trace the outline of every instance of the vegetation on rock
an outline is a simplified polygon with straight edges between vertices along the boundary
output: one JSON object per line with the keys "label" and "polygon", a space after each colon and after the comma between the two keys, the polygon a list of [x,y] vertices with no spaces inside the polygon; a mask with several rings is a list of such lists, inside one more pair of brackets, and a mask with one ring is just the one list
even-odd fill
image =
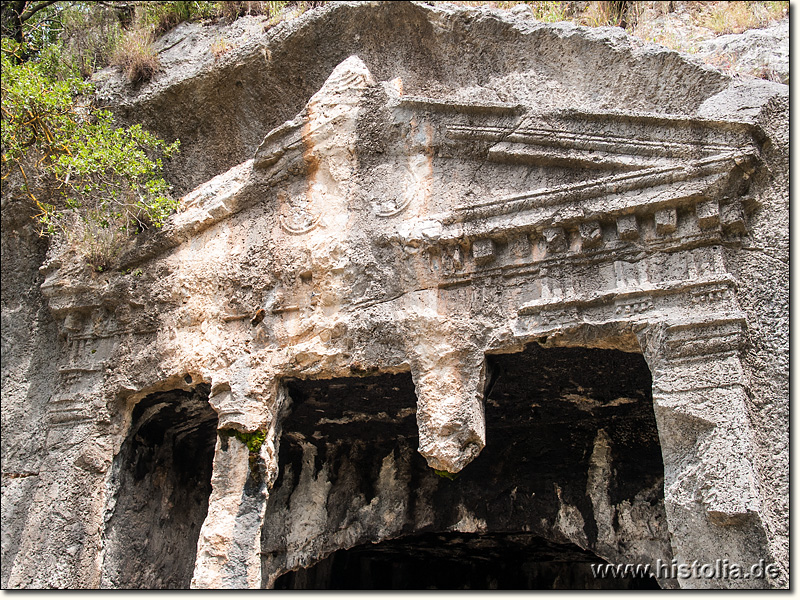
{"label": "vegetation on rock", "polygon": [[444,478],[452,481],[458,478],[459,474],[457,473],[448,472],[450,471],[434,469],[435,474],[442,478]]}
{"label": "vegetation on rock", "polygon": [[682,24],[686,26],[706,29],[709,35],[740,33],[748,29],[767,26],[771,21],[788,15],[789,1],[715,1],[693,2],[665,1],[629,1],[619,0],[582,2],[537,0],[531,1],[495,1],[443,0],[431,4],[453,4],[471,6],[487,6],[503,9],[510,9],[523,5],[529,7],[534,17],[543,22],[569,21],[579,25],[596,27],[603,26],[616,26],[625,28],[628,32],[644,39],[658,38],[658,29],[663,24],[657,19],[662,15],[675,13],[687,15]]}
{"label": "vegetation on rock", "polygon": [[266,431],[261,430],[257,430],[253,432],[243,432],[233,429],[219,429],[219,435],[226,437],[235,437],[241,442],[246,445],[250,453],[256,454],[260,451],[261,447],[266,440]]}
{"label": "vegetation on rock", "polygon": [[120,67],[133,84],[153,78],[160,66],[153,44],[154,39],[185,20],[234,18],[247,14],[277,15],[291,3],[303,10],[319,3],[257,2],[204,2],[198,1],[136,2],[26,1],[2,2],[2,178],[5,198],[25,199],[36,211],[43,235],[60,235],[98,271],[107,270],[124,247],[130,235],[151,227],[161,228],[165,218],[178,207],[166,181],[161,177],[162,161],[178,151],[179,141],[169,144],[139,126],[119,127],[112,114],[95,103],[89,77],[98,69],[111,65]]}
{"label": "vegetation on rock", "polygon": [[92,85],[75,76],[57,78],[44,60],[25,60],[19,44],[8,38],[2,39],[2,179],[8,195],[26,197],[36,206],[42,233],[48,235],[63,234],[97,271],[107,269],[126,236],[152,226],[159,227],[178,204],[169,196],[169,186],[161,176],[162,160],[178,150],[178,141],[168,144],[137,125],[123,128],[116,126],[111,113],[96,106],[91,100]]}

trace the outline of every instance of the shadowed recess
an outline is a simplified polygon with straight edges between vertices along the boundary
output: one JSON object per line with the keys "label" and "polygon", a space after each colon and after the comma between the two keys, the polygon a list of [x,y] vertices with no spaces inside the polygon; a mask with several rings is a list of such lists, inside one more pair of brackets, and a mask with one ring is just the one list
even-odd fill
{"label": "shadowed recess", "polygon": [[349,589],[353,590],[382,589],[475,589],[522,590],[551,589],[660,589],[653,577],[616,577],[600,578],[593,575],[591,565],[606,564],[595,555],[572,544],[556,544],[529,534],[496,534],[430,533],[381,542],[338,551],[309,568],[287,573],[276,581],[275,589]]}
{"label": "shadowed recess", "polygon": [[[486,447],[476,459],[452,479],[433,472],[419,453],[413,382],[409,374],[287,382],[293,410],[284,422],[279,455],[280,473],[269,497],[262,537],[263,577],[287,588],[338,586],[414,589],[403,573],[415,573],[435,548],[437,535],[476,534],[477,546],[448,541],[439,560],[444,579],[432,571],[418,584],[422,587],[476,588],[496,585],[504,589],[551,588],[559,585],[591,588],[586,556],[578,560],[572,550],[604,556],[609,546],[649,548],[656,558],[671,558],[663,505],[663,465],[653,409],[650,373],[641,355],[609,350],[578,348],[542,348],[534,343],[520,353],[487,356]],[[489,566],[472,580],[454,581],[455,574],[475,571],[466,563],[484,564],[479,557],[488,540],[508,553],[499,561],[508,561],[513,554],[533,565],[517,577],[501,573],[501,565]],[[303,566],[308,569],[325,556],[322,571],[274,578]],[[376,579],[356,574],[359,566],[384,572]],[[387,544],[383,554],[373,554],[373,541]],[[548,547],[555,559],[534,558]],[[362,549],[343,555],[335,552],[356,546]],[[341,576],[325,575],[324,570],[341,571]],[[401,536],[404,542],[380,542]],[[472,558],[459,558],[461,550]],[[395,558],[384,561],[386,551]]]}
{"label": "shadowed recess", "polygon": [[207,401],[209,387],[201,385],[191,392],[177,390],[149,395],[134,407],[131,430],[113,464],[112,486],[115,490],[115,501],[106,529],[104,543],[106,549],[103,567],[103,587],[135,589],[180,589],[189,587],[193,571],[200,528],[206,516],[211,488],[211,474],[216,436],[217,416]]}

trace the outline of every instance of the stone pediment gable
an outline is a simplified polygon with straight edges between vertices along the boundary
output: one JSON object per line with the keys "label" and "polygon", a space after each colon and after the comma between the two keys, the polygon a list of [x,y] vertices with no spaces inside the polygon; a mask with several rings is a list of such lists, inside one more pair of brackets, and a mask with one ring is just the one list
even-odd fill
{"label": "stone pediment gable", "polygon": [[[266,218],[265,236],[284,250],[266,258],[280,279],[270,306],[255,301],[244,314],[222,314],[225,323],[262,310],[275,314],[313,309],[299,300],[309,280],[340,279],[345,271],[352,281],[338,286],[339,311],[359,310],[413,290],[456,287],[479,281],[533,282],[533,289],[515,310],[522,316],[539,314],[559,306],[569,311],[610,303],[618,313],[638,313],[677,290],[695,298],[724,297],[733,285],[715,245],[735,242],[745,231],[749,178],[758,164],[763,133],[750,123],[667,115],[569,110],[537,112],[535,108],[496,102],[457,102],[402,94],[402,80],[377,83],[361,60],[353,56],[341,64],[298,116],[268,133],[252,159],[209,181],[183,198],[181,210],[160,233],[123,258],[123,267],[130,270],[229,222]],[[57,259],[43,269],[49,275],[43,287],[57,315],[101,307],[103,294],[86,278],[63,279],[72,268]],[[350,252],[335,265],[320,270],[308,256],[309,238],[319,245],[318,253],[346,240],[374,247],[372,252]],[[381,263],[377,280],[365,271],[364,257]],[[575,276],[588,270],[593,276]]]}
{"label": "stone pediment gable", "polygon": [[[353,56],[342,63],[297,117],[269,132],[252,159],[209,181],[181,199],[181,210],[164,229],[122,260],[128,271],[149,264],[168,274],[142,297],[121,276],[84,277],[57,260],[44,268],[48,276],[43,289],[73,344],[210,324],[222,330],[240,328],[233,336],[262,334],[262,343],[287,353],[283,367],[296,361],[292,329],[315,331],[326,346],[345,326],[340,316],[392,305],[387,318],[399,332],[408,313],[401,303],[421,294],[434,294],[434,322],[498,317],[514,334],[481,333],[483,350],[500,351],[545,333],[589,321],[631,324],[665,314],[693,314],[707,305],[741,322],[733,297],[736,281],[725,269],[721,246],[735,244],[746,231],[749,178],[759,163],[761,132],[753,125],[734,121],[624,112],[549,111],[499,102],[466,102],[402,95],[402,81],[376,82],[362,61]],[[353,363],[337,350],[308,374],[347,372]],[[393,349],[391,361],[365,361],[376,369],[403,369],[408,360],[402,349]],[[233,250],[219,246],[224,236],[234,239]],[[197,290],[191,309],[185,306],[189,289]],[[210,292],[206,262],[217,279]],[[250,291],[244,297],[235,291],[242,284]],[[298,376],[305,368],[294,366],[288,372]]]}
{"label": "stone pediment gable", "polygon": [[[695,322],[701,330],[724,328],[725,354],[738,348],[745,320],[735,298],[736,280],[725,268],[724,250],[745,235],[749,179],[759,163],[760,130],[746,123],[675,116],[566,110],[540,113],[533,108],[495,102],[469,103],[402,95],[402,81],[376,82],[361,60],[353,56],[342,63],[297,117],[268,133],[253,159],[211,180],[182,199],[182,208],[165,229],[126,258],[126,268],[149,272],[141,285],[129,276],[67,276],[74,266],[51,271],[42,287],[71,345],[70,361],[61,368],[66,382],[113,371],[118,395],[182,380],[208,382],[221,425],[249,431],[266,426],[275,410],[264,398],[278,398],[281,379],[411,370],[417,386],[422,451],[433,467],[457,472],[483,448],[482,393],[484,352],[511,352],[528,342],[593,328],[610,332],[615,347],[637,349],[635,334],[647,325]],[[52,421],[89,418],[90,411],[73,397],[53,399]],[[142,356],[122,356],[127,340],[147,338],[154,350]]]}
{"label": "stone pediment gable", "polygon": [[[281,420],[291,405],[286,381],[407,373],[413,378],[420,452],[432,468],[454,474],[465,468],[487,444],[483,401],[491,376],[485,355],[515,353],[529,344],[610,348],[644,354],[652,375],[652,396],[665,464],[664,502],[676,558],[692,560],[729,535],[743,543],[762,535],[761,502],[749,419],[750,381],[744,359],[753,316],[742,296],[742,273],[734,255],[751,242],[771,137],[755,123],[723,118],[542,106],[404,94],[401,78],[380,81],[353,55],[340,64],[297,116],[269,132],[251,158],[183,196],[180,209],[160,232],[145,236],[122,258],[119,271],[91,274],[85,264],[54,249],[44,267],[42,290],[61,330],[66,348],[47,414],[54,457],[66,447],[84,472],[84,439],[102,439],[108,463],[124,437],[133,405],[156,391],[207,389],[220,429],[264,433],[265,441],[257,453],[218,441],[209,510],[199,541],[193,586],[257,587],[262,583],[259,539],[269,489],[277,476]],[[256,462],[263,477],[248,506],[259,518],[237,522],[248,474]],[[93,470],[100,482],[108,465]]]}
{"label": "stone pediment gable", "polygon": [[640,250],[660,251],[729,241],[744,233],[748,180],[759,161],[761,133],[757,127],[743,122],[637,113],[564,110],[538,113],[535,108],[494,102],[469,103],[402,95],[402,81],[376,83],[362,62],[354,56],[343,63],[297,117],[267,134],[253,159],[204,184],[182,199],[182,207],[163,232],[122,259],[128,269],[183,243],[211,227],[259,205],[281,226],[269,232],[273,239],[303,246],[303,235],[349,235],[352,230],[363,230],[371,242],[403,248],[401,263],[411,254],[428,257],[426,285],[448,286],[486,276],[518,272],[526,266],[584,258],[596,262]]}
{"label": "stone pediment gable", "polygon": [[[347,76],[335,73],[303,112],[268,134],[252,160],[190,193],[183,202],[188,213],[175,220],[175,229],[196,232],[257,201],[281,203],[282,230],[291,235],[304,234],[320,224],[314,199],[314,184],[304,180],[326,160],[325,151],[338,146],[371,163],[367,169],[358,164],[358,189],[350,202],[357,211],[366,199],[376,217],[431,218],[446,226],[439,239],[456,240],[490,231],[574,224],[586,219],[652,212],[673,203],[700,210],[699,222],[706,230],[718,221],[719,208],[707,202],[711,197],[724,207],[724,228],[736,228],[737,212],[730,197],[739,194],[736,181],[746,180],[758,161],[760,133],[757,126],[742,122],[654,114],[565,110],[540,114],[533,108],[496,102],[471,103],[402,95],[400,80],[376,84],[366,70],[356,75],[346,70],[353,58],[342,64]],[[425,206],[406,213],[423,179],[429,177],[430,197]],[[459,172],[477,161],[486,172],[484,180],[471,177],[459,182]],[[243,171],[251,170],[251,185],[264,187],[265,194],[242,195]],[[301,199],[292,198],[292,180],[300,180]],[[367,128],[382,148],[374,150],[364,135]]]}

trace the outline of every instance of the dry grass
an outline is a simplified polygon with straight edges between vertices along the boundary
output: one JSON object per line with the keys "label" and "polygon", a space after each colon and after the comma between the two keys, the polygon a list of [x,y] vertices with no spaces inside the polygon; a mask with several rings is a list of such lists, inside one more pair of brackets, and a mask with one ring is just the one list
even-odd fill
{"label": "dry grass", "polygon": [[[669,2],[642,2],[638,23],[629,32],[635,36],[647,42],[654,42],[674,50],[686,52],[696,52],[702,42],[727,33],[740,33],[749,29],[765,27],[787,15],[789,3],[785,1],[781,2],[688,2],[672,3],[673,12],[669,10]],[[726,70],[726,58],[721,56],[717,62],[708,61],[721,69]]]}
{"label": "dry grass", "polygon": [[705,27],[717,34],[741,33],[749,29],[763,27],[773,20],[781,18],[784,14],[788,14],[788,8],[789,2],[771,2],[722,1],[716,2],[702,3],[695,22],[700,26]]}
{"label": "dry grass", "polygon": [[157,36],[164,34],[182,22],[206,16],[211,14],[211,4],[199,13],[196,9],[199,3],[184,1],[172,1],[170,2],[147,2],[139,3],[136,7],[135,28],[152,30],[153,34]]}
{"label": "dry grass", "polygon": [[[789,1],[682,1],[666,2],[650,1],[636,2],[602,1],[577,2],[555,1],[481,1],[459,0],[450,2],[434,2],[434,4],[454,4],[463,6],[511,9],[520,4],[526,4],[537,21],[550,23],[564,21],[587,26],[623,26],[628,32],[645,41],[654,42],[679,51],[695,51],[699,42],[726,33],[739,33],[748,29],[766,26],[788,14]],[[222,18],[231,21],[246,15],[264,15],[269,17],[266,28],[296,17],[309,9],[326,3],[310,1],[228,1],[224,2],[149,2],[136,5],[132,27],[119,42],[111,63],[122,67],[131,82],[149,80],[159,68],[158,58],[151,48],[152,39],[185,20],[215,20]],[[210,50],[217,60],[234,47],[221,38],[213,44]],[[99,67],[102,60],[93,59]]]}
{"label": "dry grass", "polygon": [[453,4],[465,6],[509,9],[519,4],[525,4],[530,7],[536,19],[543,22],[567,21],[586,26],[624,26],[630,30],[640,27],[647,29],[648,23],[641,20],[644,14],[656,15],[681,10],[689,15],[694,25],[708,29],[716,34],[739,33],[748,29],[762,27],[788,14],[789,1],[702,1],[668,2],[648,1],[619,2],[598,0],[586,2],[544,1],[457,1],[435,2],[433,4]]}
{"label": "dry grass", "polygon": [[214,57],[215,61],[220,59],[226,53],[233,49],[233,45],[230,44],[224,37],[220,37],[215,40],[212,44],[210,48],[211,53]]}
{"label": "dry grass", "polygon": [[153,34],[145,30],[132,30],[123,37],[112,57],[112,65],[120,67],[130,82],[135,83],[151,80],[161,65],[157,55],[152,47]]}
{"label": "dry grass", "polygon": [[[66,73],[76,69],[85,77],[109,64],[121,66],[132,81],[151,79],[159,67],[158,59],[150,45],[153,39],[184,21],[214,22],[221,19],[231,22],[244,15],[263,15],[268,17],[265,28],[293,19],[308,10],[328,3],[323,1],[264,1],[242,0],[214,2],[176,0],[168,2],[78,3],[62,11],[61,45],[44,58]],[[643,40],[655,42],[679,51],[694,51],[699,42],[721,34],[739,32],[756,27],[763,27],[789,14],[789,1],[646,1],[636,2],[590,1],[586,2],[494,0],[490,1],[457,0],[449,2],[437,1],[432,4],[454,4],[463,6],[511,9],[521,4],[528,6],[537,21],[550,23],[564,21],[587,26],[624,26],[628,32]],[[221,40],[211,50],[217,60],[232,48]]]}
{"label": "dry grass", "polygon": [[[462,6],[510,9],[520,4],[528,5],[535,20],[549,23],[563,21],[590,27],[621,26],[630,34],[643,41],[656,43],[676,51],[694,53],[698,52],[704,42],[720,35],[732,33],[741,33],[750,29],[766,27],[788,15],[790,2],[786,0],[776,1],[634,1],[623,2],[613,1],[564,2],[552,1],[456,1],[440,1],[433,4],[453,4]],[[703,59],[723,71],[734,73],[737,68],[735,56],[719,55]],[[777,72],[771,67],[764,67],[747,74],[784,83],[785,76]]]}
{"label": "dry grass", "polygon": [[217,2],[218,9],[215,15],[231,22],[240,17],[250,15],[263,15],[269,17],[265,28],[271,27],[281,22],[291,20],[308,10],[327,4],[323,1],[292,1],[277,0],[273,1],[239,1]]}
{"label": "dry grass", "polygon": [[241,1],[228,1],[218,3],[220,6],[219,10],[222,17],[232,21],[239,17],[247,15],[258,15],[271,14],[281,10],[288,2]]}
{"label": "dry grass", "polygon": [[589,2],[579,20],[579,24],[593,27],[610,26],[617,26],[621,24],[614,17],[610,2]]}
{"label": "dry grass", "polygon": [[538,2],[530,4],[535,18],[541,22],[552,23],[567,20],[572,16],[571,6],[563,2]]}
{"label": "dry grass", "polygon": [[[456,0],[450,1],[433,2],[436,4],[453,4],[462,6],[481,7],[486,7],[498,9],[510,9],[521,4],[527,5],[532,11],[534,18],[538,21],[550,23],[568,21],[587,26],[600,26],[619,25],[622,20],[622,12],[626,14],[636,14],[638,2],[623,3],[610,1],[595,1],[580,3],[561,1],[485,1]],[[621,12],[620,9],[622,4],[630,5],[628,9]]]}

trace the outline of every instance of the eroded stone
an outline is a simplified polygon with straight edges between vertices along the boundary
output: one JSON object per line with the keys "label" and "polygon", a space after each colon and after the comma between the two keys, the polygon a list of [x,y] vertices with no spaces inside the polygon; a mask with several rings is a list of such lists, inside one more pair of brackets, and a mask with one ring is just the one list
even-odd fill
{"label": "eroded stone", "polygon": [[[275,29],[262,47],[244,45],[233,60],[191,80],[155,79],[131,106],[159,116],[163,129],[185,135],[181,186],[194,188],[162,231],[144,236],[123,259],[123,270],[94,274],[64,248],[53,245],[42,269],[41,290],[51,316],[55,372],[13,396],[45,398],[31,410],[42,418],[38,450],[4,459],[4,470],[37,478],[25,524],[4,547],[3,579],[11,587],[98,587],[102,579],[101,549],[112,557],[115,531],[104,519],[119,492],[108,473],[130,432],[136,404],[156,393],[208,386],[219,429],[208,510],[199,538],[193,581],[194,587],[261,587],[334,551],[427,528],[480,536],[500,527],[475,499],[490,490],[493,501],[547,517],[505,523],[514,531],[538,530],[560,548],[575,546],[608,561],[652,562],[673,552],[680,561],[714,561],[720,552],[744,562],[767,557],[779,565],[779,577],[757,582],[692,578],[660,584],[688,587],[782,587],[788,584],[787,478],[788,350],[788,88],[767,82],[735,81],[675,54],[639,47],[621,33],[532,23],[523,16],[410,3],[339,3]],[[556,424],[547,398],[533,398],[540,373],[532,367],[513,385],[522,413],[515,436],[532,451],[519,484],[505,488],[482,459],[503,449],[504,435],[490,436],[489,405],[502,382],[486,355],[516,352],[532,343],[642,351],[651,369],[657,436],[648,435],[647,453],[663,452],[664,484],[651,479],[654,469],[614,475],[641,447],[628,443],[601,414],[642,405],[634,396],[595,397],[577,388],[559,400],[563,413],[599,419],[573,443],[575,470],[553,456],[557,439],[542,447],[524,437],[542,411]],[[341,415],[312,395],[303,401],[317,420],[284,436],[284,385],[411,373],[399,388],[413,401],[383,411],[368,405]],[[355,441],[350,455],[325,433],[334,423],[358,431],[378,433],[379,452]],[[189,125],[185,99],[215,96],[207,129]],[[448,496],[453,514],[439,515],[429,499],[451,482],[465,493]],[[296,53],[308,41],[331,52]],[[256,451],[241,441],[264,435]],[[358,470],[370,456],[369,481]],[[526,499],[521,489],[544,480]],[[13,374],[31,373],[17,360]],[[506,467],[525,456],[503,456]],[[291,461],[277,456],[286,442]]]}

